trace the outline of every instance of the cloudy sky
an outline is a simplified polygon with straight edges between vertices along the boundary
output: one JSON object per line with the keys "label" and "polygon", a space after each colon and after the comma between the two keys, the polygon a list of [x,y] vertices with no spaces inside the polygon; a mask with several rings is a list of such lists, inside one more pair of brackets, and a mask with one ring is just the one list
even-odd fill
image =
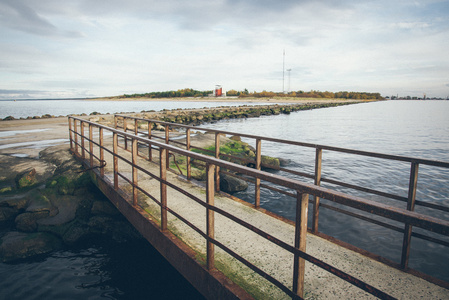
{"label": "cloudy sky", "polygon": [[188,0],[126,0],[0,0],[0,98],[44,98],[104,96],[190,88],[209,91],[218,83],[226,90],[283,91],[283,52],[285,48],[285,69],[290,69],[290,81],[285,71],[285,89],[300,90],[380,92],[384,96],[397,95],[448,97],[449,93],[449,1],[441,0],[374,0],[370,1],[330,0],[315,1],[309,0]]}

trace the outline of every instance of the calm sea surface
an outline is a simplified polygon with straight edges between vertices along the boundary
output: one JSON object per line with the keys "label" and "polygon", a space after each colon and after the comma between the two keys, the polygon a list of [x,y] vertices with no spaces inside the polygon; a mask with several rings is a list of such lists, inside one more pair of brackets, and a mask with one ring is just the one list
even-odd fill
{"label": "calm sea surface", "polygon": [[[239,132],[331,146],[436,160],[449,162],[449,101],[384,101],[296,112],[291,114],[250,119],[231,120],[203,126],[234,132]],[[394,162],[354,155],[342,154],[324,150],[322,156],[322,177],[341,181],[406,197],[408,193],[410,163]],[[400,263],[402,241],[402,234],[391,230],[326,209],[320,209],[320,231],[357,246]],[[416,269],[449,281],[449,249],[436,244],[413,238],[409,266]],[[449,207],[449,169],[425,166],[421,165],[419,169],[417,200],[435,203]],[[288,168],[314,174],[315,149],[306,148],[262,142],[262,154],[290,159]],[[295,199],[269,190],[262,190],[261,195],[261,206],[292,220],[295,218]],[[323,183],[322,186],[402,208],[406,208],[405,203],[387,199]],[[417,206],[414,211],[449,220],[449,213],[435,211]],[[251,185],[248,190],[234,195],[254,204],[254,190]],[[311,179],[295,177],[306,182],[313,183]],[[277,174],[295,178],[293,175],[277,172]],[[255,147],[254,139],[246,141]],[[310,205],[309,210],[309,222],[311,209]],[[321,202],[329,204],[325,199]],[[449,238],[442,239],[449,242]]]}
{"label": "calm sea surface", "polygon": [[[205,127],[325,145],[438,160],[449,161],[449,101],[387,101],[295,112],[288,115],[270,116],[251,119],[228,120],[201,126]],[[82,245],[75,249],[66,249],[38,259],[16,264],[0,264],[0,300],[5,295],[15,295],[16,299],[70,298],[75,299],[103,298],[116,299],[142,299],[151,294],[160,299],[177,299],[186,295],[191,299],[200,297],[148,244],[122,245],[109,242]],[[396,162],[386,163],[381,160],[323,151],[323,177],[335,179],[407,197],[410,164]],[[320,217],[320,231],[395,261],[400,261],[402,234],[321,208]],[[134,107],[130,102],[61,101],[43,111],[41,101],[23,101],[28,106],[29,112],[20,112],[11,107],[22,101],[8,103],[0,101],[0,118],[7,116],[22,117],[47,114],[66,115],[73,113],[90,113],[94,111],[105,113],[136,111],[218,106],[216,103],[178,103],[162,102],[154,106],[154,102],[136,102]],[[412,237],[411,267],[449,281],[449,252],[447,248]],[[417,199],[449,207],[449,172],[443,169],[420,166],[419,173]],[[288,168],[313,173],[315,150],[276,145],[262,142],[263,155],[287,158],[291,161]],[[294,219],[294,199],[267,191],[262,191],[262,206],[288,218]],[[375,196],[352,192],[345,189],[323,184],[328,187],[399,207],[403,205]],[[249,191],[235,195],[252,203],[253,189],[250,185]],[[425,213],[449,220],[449,213],[437,213],[431,210],[421,210]],[[221,103],[218,105],[237,105],[245,103]],[[165,287],[167,281],[172,281],[174,286]],[[26,279],[27,284],[18,284]],[[247,141],[254,146],[255,141]]]}
{"label": "calm sea surface", "polygon": [[[0,119],[10,116],[15,118],[40,116],[47,114],[58,116],[66,116],[72,114],[89,114],[93,112],[97,112],[102,114],[106,114],[148,111],[152,110],[159,111],[164,109],[191,108],[197,108],[223,106],[236,106],[248,104],[250,103],[238,100],[227,102],[193,102],[182,101],[178,102],[174,101],[102,101],[80,100],[28,100],[6,101],[0,101]],[[257,103],[251,103],[251,105],[257,105]]]}

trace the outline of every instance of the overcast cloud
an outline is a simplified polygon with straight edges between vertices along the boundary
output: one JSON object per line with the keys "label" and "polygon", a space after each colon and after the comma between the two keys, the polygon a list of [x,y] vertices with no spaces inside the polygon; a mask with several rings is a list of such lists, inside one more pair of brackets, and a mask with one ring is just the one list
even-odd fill
{"label": "overcast cloud", "polygon": [[[0,99],[29,97],[35,98],[82,97],[103,96],[189,88],[209,90],[219,83],[227,90],[282,91],[283,52],[285,48],[285,69],[291,69],[290,90],[353,91],[380,92],[383,96],[398,95],[447,97],[449,93],[449,1],[428,0],[414,1],[328,1],[294,0],[280,1],[258,0],[172,0],[160,1],[138,0],[70,0],[66,1],[46,0],[0,0]],[[284,88],[288,88],[287,71]]]}

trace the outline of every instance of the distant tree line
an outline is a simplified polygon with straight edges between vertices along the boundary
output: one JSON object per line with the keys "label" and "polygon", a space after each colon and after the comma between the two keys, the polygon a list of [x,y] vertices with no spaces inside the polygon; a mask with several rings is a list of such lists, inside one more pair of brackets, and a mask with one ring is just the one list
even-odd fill
{"label": "distant tree line", "polygon": [[205,97],[213,93],[213,91],[212,90],[208,91],[200,91],[192,89],[186,88],[187,89],[182,89],[175,91],[150,92],[146,93],[138,94],[125,94],[121,96],[118,97],[120,98],[165,98],[188,97]]}
{"label": "distant tree line", "polygon": [[356,92],[351,92],[343,91],[334,93],[326,91],[325,92],[317,91],[313,90],[308,92],[301,91],[294,91],[287,93],[280,93],[264,91],[260,92],[256,92],[250,93],[245,89],[244,91],[237,91],[233,90],[227,91],[227,96],[252,97],[286,97],[309,98],[340,98],[349,99],[372,100],[380,100],[385,99],[378,93]]}
{"label": "distant tree line", "polygon": [[[331,99],[336,98],[366,100],[380,100],[385,99],[378,93],[356,92],[339,91],[341,92],[330,92],[326,91],[324,92],[313,90],[307,92],[300,90],[286,93],[266,91],[258,92],[250,92],[246,89],[242,91],[230,90],[226,92],[226,96],[251,97],[261,98],[266,97],[286,97],[309,98],[327,98]],[[151,92],[138,94],[125,94],[117,98],[165,98],[188,97],[205,97],[210,96],[213,92],[212,90],[206,91],[202,91],[187,88],[174,91]]]}

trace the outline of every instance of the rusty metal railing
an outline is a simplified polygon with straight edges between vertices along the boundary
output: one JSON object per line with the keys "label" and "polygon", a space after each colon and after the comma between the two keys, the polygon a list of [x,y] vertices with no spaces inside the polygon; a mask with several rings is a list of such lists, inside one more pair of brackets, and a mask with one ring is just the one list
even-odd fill
{"label": "rusty metal railing", "polygon": [[[255,169],[259,170],[264,166],[261,159],[262,147],[262,141],[271,142],[315,149],[315,168],[314,175],[281,167],[276,169],[291,174],[312,179],[315,185],[320,186],[323,181],[335,185],[404,202],[407,210],[414,211],[416,206],[421,206],[449,213],[449,207],[423,201],[416,200],[418,173],[419,166],[424,165],[449,169],[449,162],[445,162],[432,160],[364,151],[328,146],[266,137],[211,129],[160,121],[117,114],[114,118],[114,128],[122,128],[126,132],[128,127],[132,127],[135,135],[141,134],[150,138],[162,140],[167,144],[176,144],[188,150],[197,148],[207,153],[207,150],[196,147],[190,143],[191,130],[201,130],[215,134],[215,152],[209,151],[211,155],[217,158],[231,159],[237,162],[242,161],[254,165]],[[386,160],[410,163],[409,182],[407,197],[346,183],[340,180],[322,177],[322,158],[324,150],[328,151],[382,159]],[[403,240],[400,267],[407,270],[410,253],[411,236],[449,247],[449,242],[444,240],[419,233],[412,232],[412,225],[405,223],[403,228],[344,209],[320,202],[320,197],[316,196],[310,201],[313,205],[312,220],[312,232],[318,234],[320,206],[376,224],[403,234]],[[220,135],[232,135],[255,140],[256,156],[253,160],[220,153]],[[233,174],[235,176],[253,183],[255,187],[254,204],[256,208],[260,206],[260,191],[262,187],[268,188],[295,198],[294,194],[262,183],[258,177],[253,180]],[[170,138],[170,128],[176,128],[185,130],[185,142]],[[152,133],[153,124],[163,126],[165,135],[160,137]],[[219,167],[215,169],[216,184],[215,190],[219,191]],[[186,159],[187,178],[190,179],[190,159]],[[147,124],[148,130],[144,132],[139,129],[139,123]],[[151,148],[149,148],[148,158],[151,159]],[[125,138],[125,150],[128,144]]]}
{"label": "rusty metal railing", "polygon": [[[113,184],[115,189],[119,190],[119,177],[125,180],[132,188],[132,205],[137,206],[138,192],[147,196],[160,206],[161,222],[161,230],[167,230],[167,213],[172,214],[204,237],[207,244],[207,268],[210,270],[215,268],[214,258],[215,246],[219,247],[279,288],[292,298],[302,298],[304,290],[304,262],[308,261],[358,287],[378,297],[389,299],[393,298],[384,292],[306,253],[305,244],[307,225],[307,212],[309,196],[325,199],[362,211],[437,233],[449,237],[449,222],[416,213],[408,210],[395,208],[358,197],[345,194],[321,187],[317,185],[306,183],[243,166],[183,149],[134,134],[74,117],[69,117],[69,124],[70,146],[73,152],[84,160],[91,167],[104,161],[104,151],[113,156]],[[296,201],[295,241],[293,246],[272,235],[267,233],[219,208],[214,205],[214,193],[216,185],[214,173],[217,168],[224,168],[295,191]],[[241,225],[293,254],[294,260],[293,289],[289,288],[272,276],[257,267],[219,241],[214,238],[214,216],[215,212]],[[167,163],[170,152],[206,163],[206,201],[201,200],[182,189],[173,182],[167,181]],[[167,203],[167,187],[170,187],[188,196],[192,200],[206,208],[207,212],[206,232],[204,232],[169,207]],[[138,157],[144,157],[138,148],[139,144],[148,146],[149,151],[156,150],[159,154],[159,175],[153,174],[138,165]],[[138,171],[146,174],[159,181],[160,185],[160,200],[156,199],[150,192],[145,190],[138,184]],[[118,144],[119,137],[130,143],[131,161],[120,154]],[[132,166],[132,179],[128,178],[120,172],[119,162]],[[112,134],[112,149],[105,146],[104,139],[105,131]],[[98,141],[94,141],[94,130],[98,130]],[[102,167],[100,176],[106,176]],[[89,134],[84,131],[87,125]],[[146,158],[150,160],[151,156]]]}

